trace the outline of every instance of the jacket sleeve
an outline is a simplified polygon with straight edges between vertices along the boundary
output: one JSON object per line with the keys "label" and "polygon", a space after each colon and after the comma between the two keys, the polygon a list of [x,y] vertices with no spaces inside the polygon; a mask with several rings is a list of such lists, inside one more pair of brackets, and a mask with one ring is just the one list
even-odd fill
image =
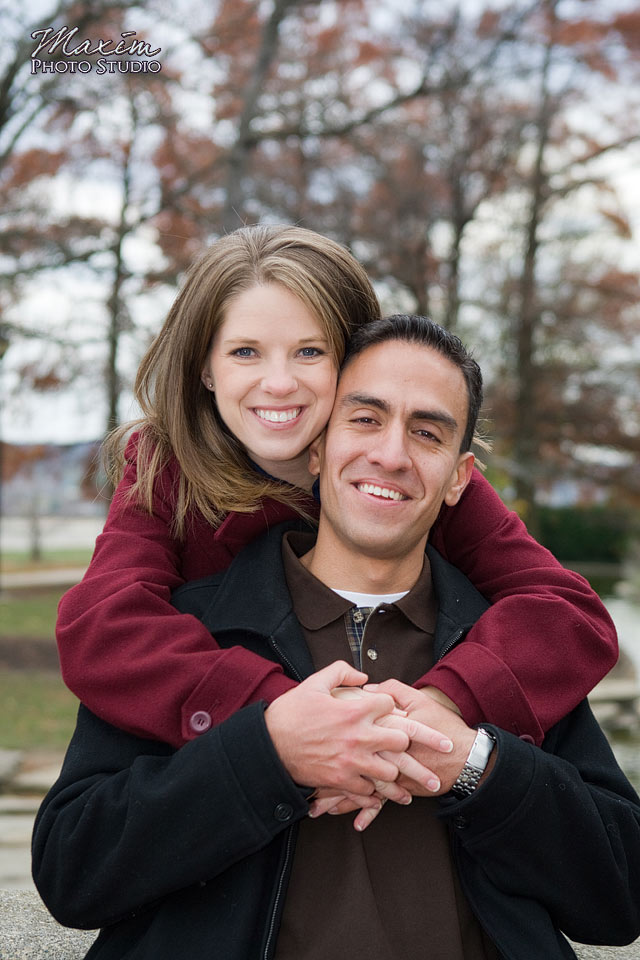
{"label": "jacket sleeve", "polygon": [[[441,800],[441,814],[449,821],[460,855],[459,866],[467,892],[484,917],[507,915],[505,896],[515,917],[522,902],[542,904],[556,927],[577,942],[618,945],[630,943],[640,935],[640,800],[615,761],[607,742],[585,701],[551,731],[541,749],[497,728],[497,760],[489,777],[472,796],[457,802],[450,794]],[[497,900],[492,897],[491,889],[499,893]]]}
{"label": "jacket sleeve", "polygon": [[139,739],[110,726],[81,706],[75,731],[59,779],[45,799],[36,818],[32,844],[34,881],[46,905],[59,921],[68,926],[94,930],[130,916],[164,896],[194,885],[206,883],[240,860],[250,857],[309,811],[303,791],[294,784],[277,756],[264,721],[264,704],[253,704],[175,752],[165,744]]}
{"label": "jacket sleeve", "polygon": [[507,509],[485,478],[476,470],[459,504],[453,508],[444,508],[432,534],[433,545],[469,578],[492,605],[471,630],[464,644],[455,648],[418,681],[417,686],[435,685],[456,702],[469,726],[486,720],[520,736],[528,736],[539,745],[546,731],[578,704],[616,662],[618,650],[615,628],[602,603],[585,579],[564,567],[529,535],[519,516]]}
{"label": "jacket sleeve", "polygon": [[[103,533],[97,539],[94,555],[83,580],[64,595],[59,606],[56,630],[63,679],[78,698],[103,719],[132,733],[178,746],[202,732],[192,717],[210,726],[223,720],[248,703],[264,699],[270,702],[295,684],[285,676],[280,666],[238,646],[221,651],[207,629],[192,615],[179,613],[170,603],[171,592],[184,582],[180,572],[182,544],[171,533],[173,478],[170,468],[166,468],[155,486],[153,515],[130,503],[127,494],[136,478],[135,441],[131,438],[125,475],[115,494]],[[213,572],[228,565],[233,555],[222,547],[212,562]]]}

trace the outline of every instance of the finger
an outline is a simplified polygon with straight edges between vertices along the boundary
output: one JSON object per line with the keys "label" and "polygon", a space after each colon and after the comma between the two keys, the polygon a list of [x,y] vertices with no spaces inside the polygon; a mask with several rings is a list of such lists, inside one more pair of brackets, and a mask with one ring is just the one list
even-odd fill
{"label": "finger", "polygon": [[364,688],[365,692],[370,692],[379,695],[383,693],[392,696],[397,706],[403,709],[409,709],[416,701],[416,695],[420,694],[416,689],[394,679],[389,679],[380,684],[365,684]]}
{"label": "finger", "polygon": [[437,792],[441,786],[440,780],[434,772],[420,763],[414,758],[406,753],[398,755],[382,755],[384,759],[389,759],[399,769],[399,774],[413,780],[431,793]]}
{"label": "finger", "polygon": [[381,749],[380,752],[373,754],[369,759],[367,766],[367,772],[363,775],[370,787],[370,790],[353,789],[350,784],[346,789],[350,792],[371,794],[375,789],[372,781],[380,781],[388,783],[394,782],[398,778],[399,770],[397,763],[398,759],[403,755],[403,751],[390,751]]}
{"label": "finger", "polygon": [[[337,687],[331,690],[331,694],[337,699],[351,700],[354,699],[361,699],[374,694],[370,691],[365,691],[361,686],[353,687]],[[407,716],[407,711],[394,706],[392,711],[392,715],[403,716]]]}
{"label": "finger", "polygon": [[322,686],[331,690],[344,686],[362,686],[368,679],[366,674],[356,669],[345,661],[338,660],[312,675],[315,681],[320,681]]}
{"label": "finger", "polygon": [[377,780],[373,781],[376,793],[374,796],[378,795],[382,798],[391,800],[402,805],[409,805],[412,801],[412,796],[410,792],[396,782],[388,782]]}
{"label": "finger", "polygon": [[323,797],[315,800],[310,804],[308,815],[310,818],[314,819],[326,813],[344,799],[342,795],[336,795]]}
{"label": "finger", "polygon": [[440,752],[448,753],[452,751],[454,745],[450,738],[433,728],[414,719],[398,717],[393,715],[388,715],[376,721],[379,725],[391,728],[400,729],[407,733],[411,741],[420,743]]}
{"label": "finger", "polygon": [[381,799],[377,807],[371,807],[361,810],[354,819],[354,828],[359,832],[364,831],[373,821],[378,815],[384,806],[385,800]]}

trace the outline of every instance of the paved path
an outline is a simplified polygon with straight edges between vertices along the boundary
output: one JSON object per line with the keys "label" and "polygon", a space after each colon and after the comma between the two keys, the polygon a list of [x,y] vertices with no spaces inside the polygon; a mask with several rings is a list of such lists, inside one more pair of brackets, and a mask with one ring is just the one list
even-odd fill
{"label": "paved path", "polygon": [[[34,819],[43,797],[57,778],[63,758],[62,753],[53,754],[48,752],[38,751],[22,754],[17,751],[0,751],[0,889],[11,890],[35,891],[31,877],[30,858],[30,843]],[[0,960],[6,959],[0,951]]]}

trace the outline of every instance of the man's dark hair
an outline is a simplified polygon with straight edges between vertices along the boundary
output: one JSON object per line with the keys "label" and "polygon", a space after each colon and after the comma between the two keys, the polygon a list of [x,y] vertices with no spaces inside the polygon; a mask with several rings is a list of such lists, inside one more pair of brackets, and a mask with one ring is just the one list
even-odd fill
{"label": "man's dark hair", "polygon": [[432,348],[441,354],[462,371],[467,388],[468,400],[467,423],[460,449],[462,453],[470,450],[483,397],[482,373],[479,366],[467,350],[460,339],[427,317],[415,315],[394,315],[381,319],[372,321],[361,326],[354,332],[348,345],[342,367],[342,371],[359,355],[371,346],[390,341],[402,341]]}

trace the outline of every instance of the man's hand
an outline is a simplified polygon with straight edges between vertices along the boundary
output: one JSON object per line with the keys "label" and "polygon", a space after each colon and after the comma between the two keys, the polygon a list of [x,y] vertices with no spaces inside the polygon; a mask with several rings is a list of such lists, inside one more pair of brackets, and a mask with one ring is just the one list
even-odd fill
{"label": "man's hand", "polygon": [[[453,741],[454,746],[451,752],[443,754],[414,741],[408,751],[409,755],[423,766],[431,768],[440,780],[440,787],[435,793],[439,795],[448,792],[460,773],[472,747],[477,731],[467,725],[457,713],[440,703],[426,692],[392,679],[380,684],[371,684],[366,686],[365,690],[378,695],[384,693],[391,695],[399,708],[407,712],[408,718],[436,728]],[[409,790],[415,796],[433,796],[434,792],[426,789],[421,781],[413,777],[412,772],[404,770],[397,783]]]}
{"label": "man's hand", "polygon": [[352,794],[370,796],[375,790],[374,782],[391,783],[396,780],[402,766],[408,765],[416,776],[426,780],[432,775],[414,766],[415,761],[407,755],[405,764],[401,759],[413,738],[427,744],[433,756],[440,749],[451,749],[450,741],[436,730],[424,728],[418,721],[400,714],[391,695],[385,692],[363,694],[361,690],[351,689],[352,696],[331,695],[338,687],[358,688],[368,677],[343,661],[338,661],[313,675],[274,701],[265,712],[267,728],[282,762],[295,782],[310,786],[332,788],[337,795]]}

